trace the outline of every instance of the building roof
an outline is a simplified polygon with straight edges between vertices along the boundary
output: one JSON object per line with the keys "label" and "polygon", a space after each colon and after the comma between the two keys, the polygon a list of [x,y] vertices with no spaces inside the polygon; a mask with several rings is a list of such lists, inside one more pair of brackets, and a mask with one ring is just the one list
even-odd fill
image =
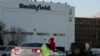
{"label": "building roof", "polygon": [[74,17],[78,19],[78,18],[81,19],[100,19],[99,17]]}

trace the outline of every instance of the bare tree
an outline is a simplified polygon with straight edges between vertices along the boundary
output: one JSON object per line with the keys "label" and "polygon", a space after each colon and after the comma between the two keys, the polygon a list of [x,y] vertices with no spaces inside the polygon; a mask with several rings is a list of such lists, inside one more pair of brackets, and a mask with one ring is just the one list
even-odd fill
{"label": "bare tree", "polygon": [[6,26],[4,22],[0,21],[0,45],[4,45],[3,36],[2,35],[2,31],[5,27]]}
{"label": "bare tree", "polygon": [[6,26],[6,24],[4,22],[0,21],[0,30],[3,30]]}
{"label": "bare tree", "polygon": [[17,44],[22,42],[26,39],[26,35],[21,33],[21,32],[25,32],[26,31],[22,28],[13,26],[10,28],[11,36],[11,41],[7,44],[10,45],[17,45]]}
{"label": "bare tree", "polygon": [[22,28],[17,28],[17,33],[15,41],[16,41],[16,44],[23,42],[26,38],[25,39],[26,35],[21,33],[26,31]]}

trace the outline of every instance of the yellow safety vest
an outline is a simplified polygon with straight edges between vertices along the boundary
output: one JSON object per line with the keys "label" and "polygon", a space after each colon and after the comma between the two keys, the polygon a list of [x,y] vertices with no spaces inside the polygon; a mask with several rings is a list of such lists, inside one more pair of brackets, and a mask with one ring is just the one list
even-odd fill
{"label": "yellow safety vest", "polygon": [[46,45],[44,43],[43,46],[41,48],[43,52],[43,55],[45,56],[49,56],[50,54],[48,49]]}

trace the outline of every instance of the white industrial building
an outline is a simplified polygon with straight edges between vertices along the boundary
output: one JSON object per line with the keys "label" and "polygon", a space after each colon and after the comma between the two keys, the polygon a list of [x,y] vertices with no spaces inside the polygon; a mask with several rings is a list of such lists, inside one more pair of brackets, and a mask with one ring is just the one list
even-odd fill
{"label": "white industrial building", "polygon": [[29,32],[33,32],[33,35],[30,36],[30,35],[27,36],[27,40],[24,41],[28,42],[26,41],[31,42],[43,42],[43,39],[46,39],[46,42],[48,42],[48,38],[52,36],[55,38],[55,43],[56,41],[57,46],[66,46],[66,49],[69,49],[71,41],[72,42],[74,42],[75,32],[75,9],[74,7],[67,4],[60,3],[46,2],[31,1],[25,0],[3,0],[1,1],[0,2],[0,21],[4,22],[6,25],[6,29],[8,29],[12,26],[20,27],[25,29],[25,31]]}

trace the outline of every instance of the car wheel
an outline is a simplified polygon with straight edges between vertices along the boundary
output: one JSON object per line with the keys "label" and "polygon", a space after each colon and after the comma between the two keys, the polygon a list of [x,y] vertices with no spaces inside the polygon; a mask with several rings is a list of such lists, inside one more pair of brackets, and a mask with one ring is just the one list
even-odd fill
{"label": "car wheel", "polygon": [[5,54],[1,55],[4,56],[8,56]]}

